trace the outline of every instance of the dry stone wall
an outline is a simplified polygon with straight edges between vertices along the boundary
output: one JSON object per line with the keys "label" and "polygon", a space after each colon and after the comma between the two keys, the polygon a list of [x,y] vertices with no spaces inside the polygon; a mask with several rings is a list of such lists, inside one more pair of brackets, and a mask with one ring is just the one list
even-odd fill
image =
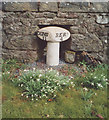
{"label": "dry stone wall", "polygon": [[[66,2],[61,3],[53,2],[43,3],[35,2],[26,2],[14,3],[7,2],[9,3],[2,3],[2,11],[0,11],[2,15],[2,19],[1,18],[0,22],[2,21],[2,56],[7,59],[10,58],[16,58],[20,60],[34,61],[40,58],[41,55],[43,55],[44,49],[46,46],[46,42],[39,39],[36,34],[37,30],[38,30],[42,27],[50,25],[54,25],[63,27],[69,30],[71,34],[71,36],[69,40],[65,42],[62,43],[61,48],[61,52],[64,57],[64,53],[67,56],[66,61],[69,62],[69,58],[67,57],[73,56],[66,51],[77,52],[75,53],[85,51],[89,53],[97,59],[101,60],[102,62],[106,62],[108,59],[107,55],[108,53],[108,31],[109,23],[108,19],[109,15],[108,8],[108,3],[78,3],[70,2],[72,3]],[[71,64],[71,60],[70,58],[70,62]]]}

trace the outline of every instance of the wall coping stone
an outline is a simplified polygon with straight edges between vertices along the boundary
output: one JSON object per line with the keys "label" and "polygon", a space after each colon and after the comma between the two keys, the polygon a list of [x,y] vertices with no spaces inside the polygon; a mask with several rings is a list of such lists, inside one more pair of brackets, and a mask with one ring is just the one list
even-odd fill
{"label": "wall coping stone", "polygon": [[36,2],[22,2],[14,3],[16,2],[10,3],[12,2],[7,2],[5,5],[3,2],[2,9],[4,11],[16,12],[21,11],[38,11],[38,3]]}
{"label": "wall coping stone", "polygon": [[16,3],[14,2],[9,2],[5,3],[3,2],[2,10],[5,11],[17,12],[18,11],[37,11],[41,12],[45,11],[54,12],[109,12],[108,8],[109,4],[109,2],[59,2],[61,3],[57,2],[20,2]]}

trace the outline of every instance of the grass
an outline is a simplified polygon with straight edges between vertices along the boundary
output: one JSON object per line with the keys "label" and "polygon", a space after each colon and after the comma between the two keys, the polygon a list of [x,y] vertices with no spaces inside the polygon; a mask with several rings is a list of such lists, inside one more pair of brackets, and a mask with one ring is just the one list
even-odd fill
{"label": "grass", "polygon": [[[59,117],[68,118],[92,118],[96,116],[91,116],[89,112],[89,115],[86,114],[85,105],[89,104],[86,102],[88,101],[83,101],[80,96],[81,96],[81,94],[80,90],[76,91],[75,89],[65,90],[64,89],[63,93],[58,93],[58,94],[57,98],[53,101],[51,102],[47,102],[46,98],[36,102],[28,100],[27,100],[21,97],[21,90],[18,89],[10,83],[4,83],[3,86],[3,118],[47,118],[47,116],[48,114],[50,118],[61,118]],[[98,90],[97,92],[96,90],[97,96],[93,96],[91,99],[93,102],[91,112],[94,110],[97,114],[101,114],[104,117],[108,116],[107,115],[107,103],[105,91]],[[9,91],[11,92],[8,92]]]}
{"label": "grass", "polygon": [[[95,115],[99,114],[105,118],[107,118],[107,89],[105,88],[101,89],[87,88],[89,91],[92,90],[94,94],[87,100],[82,99],[81,89],[83,89],[83,86],[76,84],[75,87],[68,87],[63,89],[65,90],[57,92],[57,97],[50,102],[50,101],[47,100],[52,98],[44,98],[37,101],[31,101],[31,99],[27,98],[21,96],[22,92],[22,90],[20,87],[16,87],[12,82],[10,82],[11,77],[4,77],[6,78],[2,79],[2,86],[3,90],[2,99],[3,103],[2,108],[2,117],[5,118],[97,118],[97,116]],[[8,71],[12,70],[16,68],[14,65],[10,70],[8,67]],[[74,81],[78,81],[78,77],[76,80],[76,78],[72,80]],[[95,114],[92,115],[93,111]],[[18,65],[21,63],[17,63]],[[5,69],[6,71],[4,72],[7,72],[7,70]],[[17,62],[13,63],[16,64],[16,63]]]}

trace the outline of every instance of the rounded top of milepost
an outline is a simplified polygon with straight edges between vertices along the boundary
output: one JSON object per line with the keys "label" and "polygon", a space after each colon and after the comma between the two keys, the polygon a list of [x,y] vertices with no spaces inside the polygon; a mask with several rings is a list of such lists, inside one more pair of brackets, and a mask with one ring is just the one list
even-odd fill
{"label": "rounded top of milepost", "polygon": [[70,32],[69,31],[65,29],[60,27],[50,26],[49,27],[45,27],[40,29],[41,30],[38,30],[37,34],[40,39],[47,41],[55,42],[59,42],[67,40],[70,36]]}

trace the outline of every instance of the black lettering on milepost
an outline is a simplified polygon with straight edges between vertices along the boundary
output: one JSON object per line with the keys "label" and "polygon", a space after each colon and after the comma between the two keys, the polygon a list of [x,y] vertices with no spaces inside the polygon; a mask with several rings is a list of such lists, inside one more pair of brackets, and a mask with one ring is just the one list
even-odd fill
{"label": "black lettering on milepost", "polygon": [[61,41],[62,39],[63,41],[63,38],[67,36],[67,33],[65,32],[63,33],[56,33],[56,36],[54,37],[59,37]]}
{"label": "black lettering on milepost", "polygon": [[48,37],[48,33],[44,32],[39,32],[38,30],[37,35],[44,37],[43,38],[43,40],[46,40],[46,37]]}

